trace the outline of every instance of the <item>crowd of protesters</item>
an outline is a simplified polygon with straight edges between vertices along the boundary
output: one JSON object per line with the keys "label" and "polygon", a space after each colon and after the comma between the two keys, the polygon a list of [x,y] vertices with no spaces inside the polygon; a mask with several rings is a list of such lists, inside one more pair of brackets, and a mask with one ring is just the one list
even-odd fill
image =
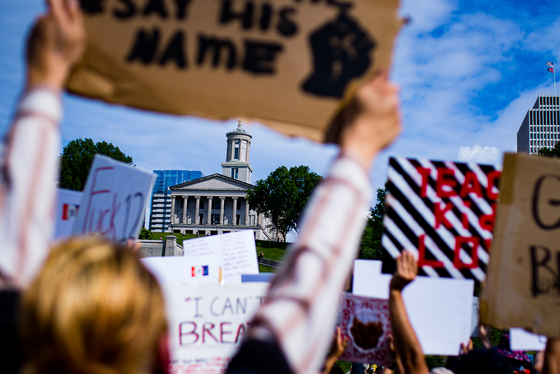
{"label": "crowd of protesters", "polygon": [[[71,69],[84,53],[86,40],[83,21],[77,0],[48,0],[48,13],[38,19],[29,37],[27,55],[27,83],[6,140],[0,171],[0,287],[0,365],[2,373],[49,374],[110,374],[167,373],[169,368],[168,331],[162,292],[154,276],[144,267],[130,248],[96,238],[76,238],[54,245],[51,240],[54,222],[55,184],[60,144],[61,92]],[[354,259],[365,223],[364,215],[373,194],[368,174],[376,155],[396,138],[401,128],[396,86],[389,82],[386,74],[381,73],[356,92],[355,99],[345,113],[338,141],[340,152],[326,177],[315,191],[304,215],[298,240],[290,250],[285,266],[272,282],[265,301],[252,320],[244,342],[228,367],[229,374],[286,373],[308,374],[343,372],[335,363],[347,344],[338,329],[332,340],[332,331],[339,301]],[[401,292],[417,275],[417,265],[413,255],[405,251],[397,260],[397,269],[390,284],[390,311],[392,327],[393,366],[374,370],[381,373],[424,374],[429,372],[418,338],[409,320]],[[531,368],[516,356],[510,357],[494,348],[465,349],[464,354],[448,360],[445,368],[434,368],[432,373],[509,373],[540,370],[545,374],[560,373],[560,341],[549,339],[540,368]],[[354,365],[352,373],[374,372],[361,365]]]}

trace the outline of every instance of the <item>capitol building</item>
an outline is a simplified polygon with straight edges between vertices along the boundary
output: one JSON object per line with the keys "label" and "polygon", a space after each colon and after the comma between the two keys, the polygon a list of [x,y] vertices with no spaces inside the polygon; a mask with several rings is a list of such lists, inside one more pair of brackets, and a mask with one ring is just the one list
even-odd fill
{"label": "capitol building", "polygon": [[226,134],[227,142],[226,160],[221,164],[223,173],[204,176],[199,172],[200,177],[168,187],[166,191],[158,191],[152,195],[152,208],[150,218],[150,230],[154,232],[168,232],[196,234],[201,236],[214,235],[244,230],[252,230],[257,240],[271,240],[276,238],[276,232],[271,227],[270,220],[250,208],[247,198],[247,191],[255,187],[251,183],[251,177],[253,170],[250,164],[250,149],[252,137],[242,126],[240,120],[237,129]]}

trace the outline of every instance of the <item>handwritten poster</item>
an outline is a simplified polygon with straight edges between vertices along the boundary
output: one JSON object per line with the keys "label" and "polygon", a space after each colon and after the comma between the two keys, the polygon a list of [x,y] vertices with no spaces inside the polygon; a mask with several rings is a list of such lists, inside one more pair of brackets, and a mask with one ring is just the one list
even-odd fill
{"label": "handwritten poster", "polygon": [[343,354],[340,359],[346,361],[361,363],[374,363],[380,365],[387,365],[392,363],[389,347],[389,337],[391,334],[391,326],[388,300],[376,299],[349,294],[345,294],[342,299],[339,312],[337,324],[341,329],[343,336],[349,337],[350,340]]}
{"label": "handwritten poster", "polygon": [[170,373],[179,374],[195,373],[216,374],[224,373],[229,361],[236,351],[247,331],[247,324],[263,301],[268,287],[268,283],[246,283],[235,285],[212,285],[208,284],[168,285],[163,286],[169,323],[169,330],[171,357],[171,366]]}
{"label": "handwritten poster", "polygon": [[221,235],[208,236],[203,238],[187,240],[183,242],[184,250],[184,256],[193,259],[202,256],[210,256],[218,259],[219,263],[223,271],[224,284],[241,283],[241,275],[246,274],[258,274],[259,270],[253,231],[249,230],[235,232]]}
{"label": "handwritten poster", "polygon": [[559,244],[560,232],[560,160],[554,158],[531,156],[527,154],[505,153],[503,175],[501,186],[501,192],[487,281],[481,300],[481,322],[499,328],[521,327],[536,334],[560,339],[560,248]]}
{"label": "handwritten poster", "polygon": [[484,281],[488,262],[498,196],[498,184],[501,172],[493,166],[470,163],[462,163],[398,157],[389,160],[386,208],[383,224],[382,248],[384,252],[383,265],[383,273],[393,274],[395,267],[395,260],[403,250],[410,250],[418,255],[419,274],[435,277],[464,278]]}
{"label": "handwritten poster", "polygon": [[142,170],[114,160],[106,156],[96,155],[93,161],[83,193],[79,211],[73,227],[72,235],[99,235],[114,241],[122,242],[128,239],[136,239],[143,221],[145,205],[151,193],[155,179],[153,173]]}
{"label": "handwritten poster", "polygon": [[71,92],[109,102],[155,111],[220,119],[239,117],[256,119],[284,133],[322,141],[329,123],[356,86],[371,77],[376,69],[390,67],[393,42],[400,25],[397,15],[399,0],[181,0],[81,0],[88,37],[88,48],[83,60],[76,68],[69,79],[68,88]]}

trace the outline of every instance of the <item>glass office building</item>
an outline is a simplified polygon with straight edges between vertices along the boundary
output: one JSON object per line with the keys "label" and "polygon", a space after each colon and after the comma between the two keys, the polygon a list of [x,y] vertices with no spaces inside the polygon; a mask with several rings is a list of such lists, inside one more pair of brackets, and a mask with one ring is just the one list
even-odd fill
{"label": "glass office building", "polygon": [[538,154],[539,149],[546,147],[549,148],[554,148],[555,144],[560,140],[560,96],[547,95],[538,97],[533,108],[529,109],[517,133],[517,151],[532,154]]}
{"label": "glass office building", "polygon": [[205,175],[200,171],[178,170],[154,170],[154,172],[157,176],[152,195],[150,218],[150,231],[157,232],[164,232],[169,228],[171,217],[171,199],[168,193],[169,187],[194,180],[202,177]]}

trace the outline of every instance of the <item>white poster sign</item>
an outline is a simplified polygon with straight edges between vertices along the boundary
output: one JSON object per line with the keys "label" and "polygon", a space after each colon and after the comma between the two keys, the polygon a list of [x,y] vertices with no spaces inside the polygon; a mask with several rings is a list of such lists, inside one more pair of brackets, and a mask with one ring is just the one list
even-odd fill
{"label": "white poster sign", "polygon": [[78,215],[79,209],[83,194],[82,192],[64,189],[57,189],[56,217],[55,224],[55,234],[54,239],[59,240],[65,239],[71,236],[73,227]]}
{"label": "white poster sign", "polygon": [[264,299],[269,285],[265,283],[246,283],[233,285],[194,285],[168,285],[163,287],[165,295],[168,314],[171,357],[171,365],[170,372],[174,374],[200,373],[211,374],[219,374],[224,373],[231,358],[235,353],[247,330],[248,323]]}
{"label": "white poster sign", "polygon": [[217,284],[220,282],[221,274],[221,270],[215,257],[203,256],[194,259],[177,256],[171,256],[169,257],[147,257],[140,259],[144,264],[156,277],[160,284],[190,284],[194,283]]}
{"label": "white poster sign", "polygon": [[510,331],[510,346],[511,350],[516,351],[544,351],[546,346],[547,340],[547,336],[533,334],[521,328],[511,328]]}
{"label": "white poster sign", "polygon": [[253,231],[246,230],[227,234],[210,236],[202,238],[189,240],[183,242],[184,250],[184,256],[190,258],[196,258],[202,256],[213,256],[218,259],[223,270],[224,282],[227,284],[234,284],[241,283],[241,274],[258,274],[259,272]]}
{"label": "white poster sign", "polygon": [[151,193],[154,181],[153,173],[136,168],[101,155],[96,155],[92,164],[85,187],[81,204],[73,230],[73,235],[99,235],[118,242],[137,238],[144,215],[145,205]]}
{"label": "white poster sign", "polygon": [[[409,318],[421,344],[424,354],[443,355],[458,355],[460,348],[460,344],[469,342],[471,334],[474,280],[445,278],[417,277],[415,281],[406,287],[403,292],[403,297]],[[353,293],[357,295],[383,299],[389,299],[389,285],[392,275],[380,274],[380,261],[356,260],[354,268]]]}

